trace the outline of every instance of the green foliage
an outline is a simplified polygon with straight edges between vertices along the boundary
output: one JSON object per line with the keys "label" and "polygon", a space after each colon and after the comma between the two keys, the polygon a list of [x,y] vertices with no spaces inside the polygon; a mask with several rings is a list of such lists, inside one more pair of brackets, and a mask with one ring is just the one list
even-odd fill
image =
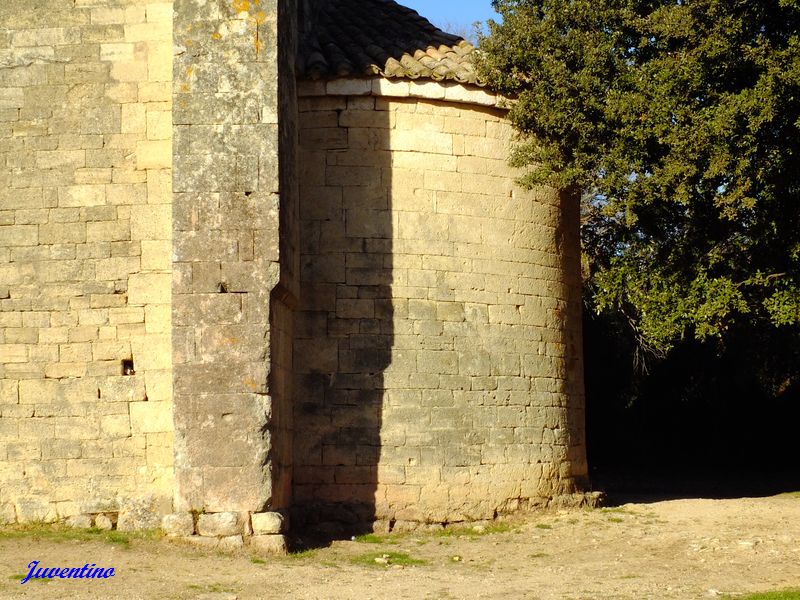
{"label": "green foliage", "polygon": [[319,552],[319,548],[305,548],[290,552],[288,556],[289,559],[306,559],[315,558]]}
{"label": "green foliage", "polygon": [[480,526],[455,526],[451,525],[432,533],[438,537],[454,537],[475,538],[498,533],[505,533],[511,531],[512,527],[510,524],[502,522],[496,522],[488,525]]}
{"label": "green foliage", "polygon": [[481,39],[480,73],[493,89],[517,98],[509,116],[520,135],[510,160],[524,170],[523,185],[545,184],[583,192],[583,243],[588,266],[588,287],[591,306],[598,312],[615,313],[635,334],[638,345],[662,355],[682,339],[725,341],[732,329],[789,328],[796,332],[800,319],[800,4],[798,0],[731,1],[726,0],[494,0],[503,24],[489,22],[489,35]]}
{"label": "green foliage", "polygon": [[379,535],[372,533],[365,533],[367,534],[362,534],[355,537],[354,540],[359,543],[378,544],[398,544],[397,540],[384,536]]}
{"label": "green foliage", "polygon": [[[27,573],[23,574],[16,574],[9,576],[9,579],[17,581],[21,581],[27,577]],[[48,583],[53,580],[49,578],[37,578],[35,577],[27,580],[31,582]]]}
{"label": "green foliage", "polygon": [[[785,590],[781,591],[759,593],[743,596],[736,596],[737,600],[800,600],[800,590]],[[734,598],[733,596],[725,596],[730,600]]]}
{"label": "green foliage", "polygon": [[26,524],[9,526],[0,530],[0,539],[39,539],[56,542],[80,541],[85,542],[94,541],[112,544],[125,548],[129,548],[133,540],[141,540],[156,539],[161,536],[161,532],[155,531],[123,532],[101,530],[93,528],[89,529],[72,528],[60,524],[38,523],[28,523]]}

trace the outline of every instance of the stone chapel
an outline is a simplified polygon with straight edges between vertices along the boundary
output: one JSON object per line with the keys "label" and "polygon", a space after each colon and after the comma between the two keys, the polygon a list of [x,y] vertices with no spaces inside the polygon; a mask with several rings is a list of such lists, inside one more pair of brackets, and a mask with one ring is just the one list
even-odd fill
{"label": "stone chapel", "polygon": [[507,159],[514,132],[505,117],[508,101],[482,86],[474,65],[477,51],[467,41],[439,30],[415,12],[389,0],[5,0],[0,7],[0,522],[51,521],[125,529],[157,528],[209,545],[281,551],[288,528],[389,530],[491,519],[505,513],[582,499],[588,476],[585,452],[578,203],[558,189],[521,189]]}

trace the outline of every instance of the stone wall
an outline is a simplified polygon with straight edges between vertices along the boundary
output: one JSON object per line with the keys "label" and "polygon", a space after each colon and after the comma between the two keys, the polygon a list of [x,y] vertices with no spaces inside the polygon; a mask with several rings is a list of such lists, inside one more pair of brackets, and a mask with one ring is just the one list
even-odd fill
{"label": "stone wall", "polygon": [[49,0],[39,2],[4,0],[0,5],[0,323],[0,521],[51,520],[85,514],[115,513],[135,499],[163,512],[171,506],[173,451],[170,318],[171,240],[171,72],[172,2],[121,0],[105,2]]}
{"label": "stone wall", "polygon": [[279,4],[280,35],[278,40],[279,88],[278,98],[279,112],[279,183],[280,193],[279,228],[280,282],[273,290],[270,300],[271,318],[269,393],[272,399],[271,430],[271,466],[273,478],[273,489],[271,508],[287,512],[291,504],[293,415],[292,400],[294,311],[299,293],[299,196],[297,166],[297,87],[295,67],[296,49],[298,39],[297,8],[295,0],[288,0]]}
{"label": "stone wall", "polygon": [[277,3],[258,0],[233,0],[229,2],[182,0],[174,22],[174,241],[173,320],[177,498],[178,510],[254,512],[263,510],[270,505],[272,490],[270,426],[272,403],[267,387],[270,358],[270,293],[279,281],[279,260]]}
{"label": "stone wall", "polygon": [[487,518],[570,492],[585,474],[576,203],[550,190],[519,191],[505,162],[511,131],[491,94],[457,85],[376,79],[304,84],[299,115],[294,84],[295,3],[260,0],[78,0],[4,1],[0,10],[0,521],[56,520],[125,528],[156,526],[162,513],[165,530],[206,544],[238,548],[247,534],[258,549],[281,550],[287,507],[296,506],[301,519],[358,523],[447,522]]}
{"label": "stone wall", "polygon": [[[347,520],[354,523],[450,522],[490,518],[499,513],[544,503],[573,490],[586,473],[583,421],[577,202],[548,189],[524,191],[514,185],[515,173],[505,163],[512,131],[499,109],[420,98],[395,98],[370,94],[390,85],[355,81],[326,84],[348,95],[303,97],[300,108],[302,254],[300,310],[295,329],[295,413],[294,486],[296,517],[302,521]],[[404,96],[422,96],[433,86],[439,98],[464,88],[403,83]],[[318,93],[325,85],[309,84],[304,90]]]}

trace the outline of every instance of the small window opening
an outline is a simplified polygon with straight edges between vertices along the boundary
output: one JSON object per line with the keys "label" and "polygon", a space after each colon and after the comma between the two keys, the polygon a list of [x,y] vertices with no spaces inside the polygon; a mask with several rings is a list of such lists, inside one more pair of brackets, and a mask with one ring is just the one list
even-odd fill
{"label": "small window opening", "polygon": [[130,376],[135,375],[134,364],[133,359],[123,359],[121,362],[122,370],[122,374],[126,376]]}

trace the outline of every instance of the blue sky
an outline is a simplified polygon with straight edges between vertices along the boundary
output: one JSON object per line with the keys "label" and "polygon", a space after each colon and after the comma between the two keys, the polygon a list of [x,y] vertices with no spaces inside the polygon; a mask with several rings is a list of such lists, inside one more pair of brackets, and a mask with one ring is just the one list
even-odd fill
{"label": "blue sky", "polygon": [[473,21],[485,21],[491,18],[499,20],[498,15],[493,11],[490,0],[397,0],[399,4],[410,7],[439,27],[450,25],[458,27],[465,27],[471,31]]}

